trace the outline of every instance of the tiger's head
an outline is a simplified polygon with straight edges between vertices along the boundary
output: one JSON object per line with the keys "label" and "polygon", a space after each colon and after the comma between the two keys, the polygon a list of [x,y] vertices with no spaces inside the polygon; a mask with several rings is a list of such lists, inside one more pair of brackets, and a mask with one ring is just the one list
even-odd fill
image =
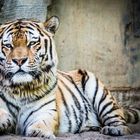
{"label": "tiger's head", "polygon": [[36,21],[31,20],[21,19],[14,21],[1,25],[0,30],[0,79],[5,79],[10,84],[15,85],[19,85],[23,84],[30,83],[34,80],[39,77],[41,73],[45,72],[47,73],[51,71],[54,75],[56,74],[57,60],[57,53],[56,55],[54,40],[53,41],[54,34],[57,29],[59,25],[59,20],[57,17],[53,16],[44,23],[43,23]]}

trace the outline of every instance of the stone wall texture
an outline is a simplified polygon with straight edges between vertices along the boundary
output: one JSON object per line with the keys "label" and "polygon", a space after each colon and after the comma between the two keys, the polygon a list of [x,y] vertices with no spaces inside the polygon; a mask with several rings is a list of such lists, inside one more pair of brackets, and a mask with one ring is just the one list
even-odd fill
{"label": "stone wall texture", "polygon": [[59,68],[63,70],[70,70],[80,68],[87,69],[93,72],[110,88],[115,88],[120,87],[124,88],[128,87],[135,88],[140,86],[140,39],[138,38],[129,39],[126,45],[124,42],[125,40],[125,24],[124,20],[125,14],[128,14],[129,12],[127,8],[128,2],[127,0],[76,0],[53,0],[51,5],[48,10],[50,16],[55,15],[59,17],[61,22],[60,27],[55,37],[56,43],[59,59]]}

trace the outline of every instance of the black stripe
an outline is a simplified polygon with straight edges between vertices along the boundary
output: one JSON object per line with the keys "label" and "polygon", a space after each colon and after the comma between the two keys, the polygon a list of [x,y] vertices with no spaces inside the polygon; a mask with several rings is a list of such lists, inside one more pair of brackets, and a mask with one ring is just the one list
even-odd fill
{"label": "black stripe", "polygon": [[59,87],[58,88],[59,92],[60,91],[62,98],[62,100],[66,109],[68,112],[69,114],[70,112],[68,106],[64,97],[62,89]]}
{"label": "black stripe", "polygon": [[40,54],[39,57],[41,57],[42,60],[40,61],[43,61],[45,56],[45,54]]}
{"label": "black stripe", "polygon": [[59,87],[58,88],[61,94],[63,103],[66,109],[65,114],[68,120],[69,127],[68,128],[68,132],[71,132],[72,124],[71,120],[70,119],[70,111],[67,104],[64,96],[63,93],[62,89]]}
{"label": "black stripe", "polygon": [[[37,53],[41,48],[41,46],[40,46],[36,49]],[[39,44],[40,43],[36,44],[39,45]]]}
{"label": "black stripe", "polygon": [[59,78],[59,80],[65,87],[68,91],[69,92],[70,92],[72,96],[72,100],[73,99],[75,104],[78,110],[79,109],[80,111],[81,107],[81,106],[77,98],[70,88],[61,80]]}
{"label": "black stripe", "polygon": [[[134,124],[138,123],[139,119],[139,117],[138,113],[134,110],[130,108],[128,109],[130,113],[131,112],[133,114],[135,121],[132,123]],[[132,116],[131,115],[131,117],[132,117]]]}
{"label": "black stripe", "polygon": [[[14,25],[13,24],[9,24],[11,25],[7,25],[9,26],[4,28],[5,29],[5,33],[6,31],[8,34],[8,32],[13,30],[13,27],[10,27]],[[2,36],[4,33],[3,31]]]}
{"label": "black stripe", "polygon": [[31,31],[27,31],[31,34],[34,35]]}
{"label": "black stripe", "polygon": [[55,101],[55,99],[53,99],[48,102],[42,105],[38,108],[35,110],[30,112],[28,116],[24,122],[23,125],[25,125],[28,120],[32,114],[33,114],[39,110],[43,107]]}
{"label": "black stripe", "polygon": [[99,86],[98,88],[99,84],[98,86],[98,79],[96,77],[96,86],[93,99],[92,104],[94,109],[94,107],[95,101],[98,90]]}
{"label": "black stripe", "polygon": [[2,52],[4,55],[5,57],[6,55],[4,51],[3,52],[4,47],[2,47]]}
{"label": "black stripe", "polygon": [[[82,109],[80,104],[78,100],[74,94],[70,89],[63,81],[59,79],[62,84],[63,82],[63,84],[67,90],[71,93],[73,101],[74,101],[75,105],[76,106],[78,111],[80,111],[79,114],[80,114],[79,119],[79,123],[78,120],[74,107],[73,109],[73,106],[71,106],[73,111],[74,116],[77,124],[77,128],[74,133],[80,132],[79,131],[82,125],[83,119],[83,113],[81,109]],[[87,120],[88,112],[87,110],[88,110],[85,104],[85,103],[84,101],[84,105],[86,113],[86,118]],[[71,132],[70,130],[69,132]]]}
{"label": "black stripe", "polygon": [[42,71],[44,71],[48,73],[51,71],[53,75],[54,75],[52,71],[51,70],[52,67],[54,67],[54,64],[50,65],[47,65],[44,70],[42,67]]}
{"label": "black stripe", "polygon": [[[34,23],[33,25],[32,23],[30,23],[31,26],[35,27],[38,31],[41,36],[44,36],[42,33],[39,26],[37,24]],[[35,24],[35,25],[34,24]]]}
{"label": "black stripe", "polygon": [[6,31],[7,33],[12,31],[14,29],[12,28],[11,28]]}
{"label": "black stripe", "polygon": [[[119,121],[121,120],[115,120],[110,122],[106,125],[111,126],[117,126],[122,125],[126,125],[126,123],[124,122]],[[119,124],[114,124],[114,123],[118,123]]]}
{"label": "black stripe", "polygon": [[[1,99],[4,101],[9,111],[9,113],[13,116],[13,118],[17,119],[16,113],[11,108],[11,107],[16,109],[15,110],[18,112],[19,109],[17,110],[17,108],[14,107],[13,105],[9,104],[6,100],[3,99],[3,98],[1,98],[1,94],[0,97]],[[12,106],[10,107],[10,106]]]}
{"label": "black stripe", "polygon": [[5,95],[0,95],[0,98],[6,103],[8,104],[6,105],[11,105],[13,107],[18,111],[19,111],[19,107],[8,101],[4,96]]}
{"label": "black stripe", "polygon": [[74,132],[75,134],[80,132],[80,131],[82,124],[83,120],[82,113],[80,113],[80,116],[77,116],[76,112],[73,106],[71,106],[73,111],[74,116],[76,123],[77,127],[76,125],[76,130]]}
{"label": "black stripe", "polygon": [[37,49],[36,49],[38,52],[41,48],[40,41],[41,41],[40,36],[37,42],[36,47],[38,45]]}
{"label": "black stripe", "polygon": [[131,116],[127,111],[127,118],[126,122],[128,123],[131,122]]}
{"label": "black stripe", "polygon": [[0,61],[0,65],[3,66],[3,65]]}
{"label": "black stripe", "polygon": [[[71,76],[67,75],[63,74],[65,73],[60,73],[63,77],[67,79],[70,83],[72,83],[79,94],[80,95],[85,108],[86,114],[86,120],[88,120],[88,111],[91,111],[91,107],[88,101],[84,96],[79,89]],[[88,108],[87,106],[88,104]]]}
{"label": "black stripe", "polygon": [[37,24],[35,23],[34,22],[35,26],[37,26],[39,28],[41,27]]}
{"label": "black stripe", "polygon": [[21,29],[21,28],[25,28],[25,27],[21,25],[17,25],[14,29],[18,29],[19,32]]}
{"label": "black stripe", "polygon": [[11,32],[8,33],[7,38],[11,35],[15,34],[11,31]]}
{"label": "black stripe", "polygon": [[83,71],[79,69],[78,72],[78,73],[82,75],[82,79],[81,82],[83,90],[83,92],[85,92],[85,88],[86,84],[89,79],[89,77],[86,71]]}
{"label": "black stripe", "polygon": [[0,57],[0,62],[1,62],[6,59],[3,59],[5,58]]}
{"label": "black stripe", "polygon": [[45,47],[46,51],[45,49],[45,55],[47,53],[48,45],[48,40],[46,38],[44,41]]}
{"label": "black stripe", "polygon": [[48,109],[55,112],[57,112],[57,110],[55,109]]}
{"label": "black stripe", "polygon": [[53,59],[52,50],[52,41],[50,37],[49,36],[50,42],[50,55],[51,59]]}
{"label": "black stripe", "polygon": [[67,111],[65,111],[65,114],[68,120],[69,125],[68,128],[68,132],[71,132],[72,126],[72,121],[70,119],[70,113],[69,115]]}
{"label": "black stripe", "polygon": [[101,103],[105,100],[108,94],[108,90],[104,88],[103,93],[103,95],[100,101],[99,102],[98,107],[98,111],[99,113]]}
{"label": "black stripe", "polygon": [[[13,110],[9,107],[11,106],[6,103],[6,105],[11,115],[16,119],[17,119],[16,113],[12,111]],[[13,106],[12,105],[12,107],[13,107]]]}
{"label": "black stripe", "polygon": [[34,29],[32,27],[28,26],[25,27],[28,28],[30,30],[34,31]]}
{"label": "black stripe", "polygon": [[109,114],[118,109],[120,108],[116,108],[112,107],[111,109],[104,114],[103,114],[102,118],[104,118],[104,117],[108,115],[106,114]]}
{"label": "black stripe", "polygon": [[59,73],[71,83],[72,83],[79,94],[80,94],[81,98],[85,100],[88,104],[89,105],[88,101],[84,96],[77,86],[73,79],[70,75],[67,75],[63,73],[59,72]]}
{"label": "black stripe", "polygon": [[105,122],[109,120],[112,121],[109,119],[120,118],[124,121],[126,120],[120,116],[121,115],[116,114],[112,116],[108,116],[108,117],[104,119],[102,123],[104,124],[107,123]]}
{"label": "black stripe", "polygon": [[107,103],[103,106],[103,107],[101,111],[99,112],[99,116],[100,118],[102,114],[106,108],[112,104],[112,101],[111,101]]}
{"label": "black stripe", "polygon": [[38,121],[33,121],[35,122],[28,122],[25,128],[24,129],[23,133],[21,134],[24,135],[26,134],[27,126],[29,127]]}
{"label": "black stripe", "polygon": [[42,32],[41,32],[39,28],[36,28],[41,36],[43,37],[44,36]]}

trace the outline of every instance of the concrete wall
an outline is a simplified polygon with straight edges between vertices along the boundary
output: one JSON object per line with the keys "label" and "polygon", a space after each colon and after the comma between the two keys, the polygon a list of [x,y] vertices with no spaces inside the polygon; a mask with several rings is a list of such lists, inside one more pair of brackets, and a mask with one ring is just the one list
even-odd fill
{"label": "concrete wall", "polygon": [[[70,70],[74,69],[81,68],[87,69],[95,73],[107,86],[111,88],[118,87],[130,87],[134,88],[140,86],[140,61],[135,61],[135,66],[130,60],[132,53],[130,53],[129,46],[124,46],[124,28],[123,17],[126,10],[127,0],[53,0],[51,6],[48,10],[49,12],[49,16],[56,15],[59,17],[61,22],[60,27],[55,37],[56,41],[57,50],[59,58],[59,68],[62,70]],[[140,51],[136,54],[140,56]]]}

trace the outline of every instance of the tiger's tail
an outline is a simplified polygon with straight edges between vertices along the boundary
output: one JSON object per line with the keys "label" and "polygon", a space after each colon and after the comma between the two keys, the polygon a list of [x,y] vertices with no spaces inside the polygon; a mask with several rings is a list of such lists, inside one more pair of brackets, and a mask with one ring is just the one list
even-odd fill
{"label": "tiger's tail", "polygon": [[140,109],[138,108],[124,108],[124,115],[127,123],[134,124],[138,123],[140,120]]}

